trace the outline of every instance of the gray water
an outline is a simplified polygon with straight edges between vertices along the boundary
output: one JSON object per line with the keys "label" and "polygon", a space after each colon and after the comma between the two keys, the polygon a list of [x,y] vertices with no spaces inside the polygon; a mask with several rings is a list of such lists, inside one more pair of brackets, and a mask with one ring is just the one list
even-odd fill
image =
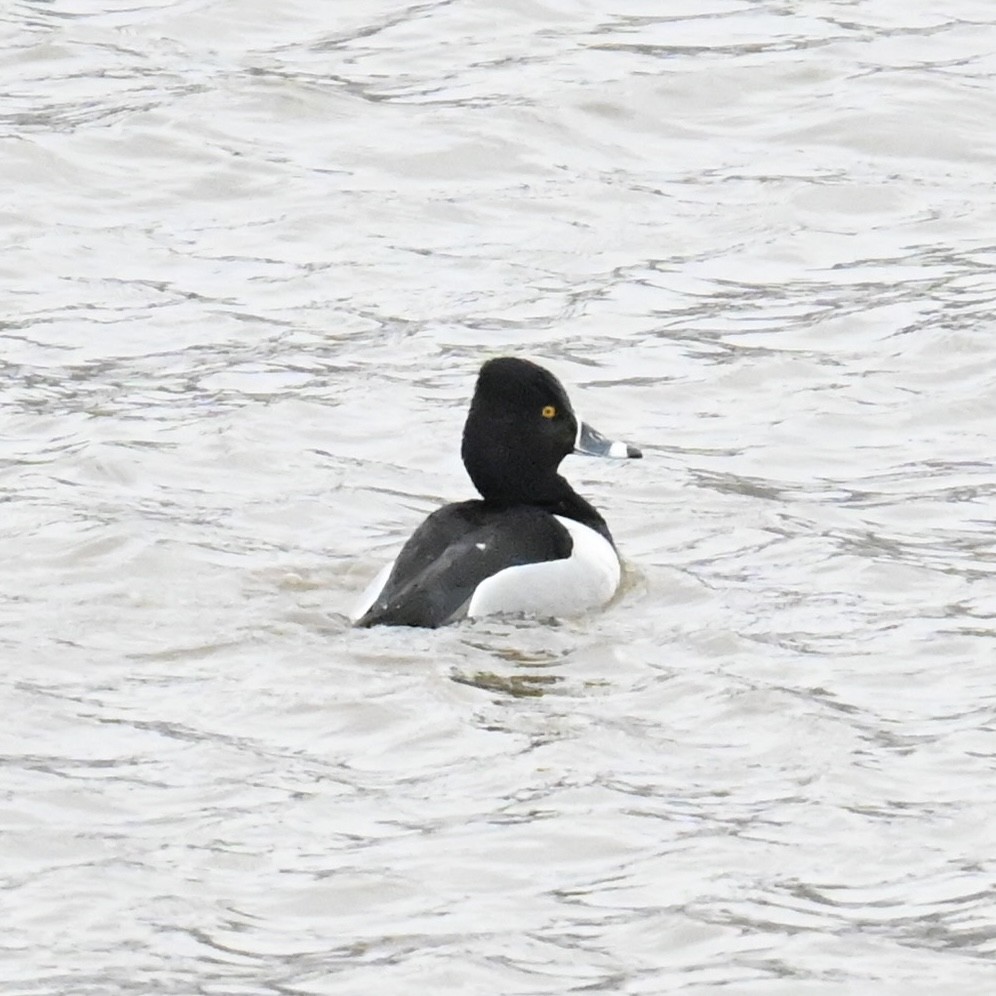
{"label": "gray water", "polygon": [[[404,994],[978,994],[996,992],[996,546],[996,189],[996,10],[990,0],[710,0],[597,4],[581,0],[265,3],[254,0],[12,0],[0,14],[0,704],[0,989],[6,996]],[[346,615],[360,591],[429,510],[473,493],[458,460],[459,433],[478,364],[501,353],[540,360],[568,384],[578,410],[600,430],[643,447],[643,462],[566,460],[564,473],[606,515],[627,565],[623,593],[605,612],[554,624],[498,619],[436,631],[350,630]]]}

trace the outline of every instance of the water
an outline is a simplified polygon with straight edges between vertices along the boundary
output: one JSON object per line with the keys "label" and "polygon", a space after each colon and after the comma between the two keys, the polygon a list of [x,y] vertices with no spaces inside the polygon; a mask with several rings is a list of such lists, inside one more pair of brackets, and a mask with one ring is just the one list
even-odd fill
{"label": "water", "polygon": [[[577,0],[280,5],[231,0],[20,2],[0,13],[0,279],[0,658],[3,662],[0,988],[10,996],[108,994],[603,993],[980,993],[996,990],[994,592],[996,374],[993,90],[996,12],[980,0],[953,0],[937,10],[892,0],[592,4]],[[344,616],[360,590],[429,509],[471,493],[456,452],[464,411],[480,360],[510,352],[554,368],[592,424],[643,447],[647,459],[624,465],[569,458],[567,475],[606,515],[628,564],[624,593],[606,612],[554,626],[498,619],[434,632],[351,631]]]}

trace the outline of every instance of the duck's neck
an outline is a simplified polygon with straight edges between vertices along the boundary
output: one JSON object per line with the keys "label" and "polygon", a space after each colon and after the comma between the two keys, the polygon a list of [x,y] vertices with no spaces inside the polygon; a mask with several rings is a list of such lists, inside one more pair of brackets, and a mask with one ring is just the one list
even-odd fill
{"label": "duck's neck", "polygon": [[545,505],[553,514],[570,518],[592,529],[600,534],[614,547],[614,542],[604,518],[600,514],[589,502],[576,493],[567,481],[558,476],[562,491],[558,500],[550,505]]}
{"label": "duck's neck", "polygon": [[528,488],[511,490],[497,486],[482,488],[478,481],[474,481],[486,504],[497,508],[519,505],[529,505],[542,508],[555,515],[572,519],[596,531],[614,546],[614,542],[604,519],[591,504],[575,492],[569,483],[561,475],[553,474],[547,479],[532,482]]}

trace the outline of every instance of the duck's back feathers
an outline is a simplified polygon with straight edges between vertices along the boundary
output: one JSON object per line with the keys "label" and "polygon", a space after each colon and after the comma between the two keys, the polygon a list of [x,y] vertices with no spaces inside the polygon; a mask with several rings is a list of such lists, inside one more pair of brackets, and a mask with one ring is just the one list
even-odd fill
{"label": "duck's back feathers", "polygon": [[569,530],[549,512],[535,506],[494,507],[483,501],[469,501],[445,506],[429,516],[403,547],[381,591],[355,624],[362,627],[380,624],[437,627],[464,617],[474,595],[481,583],[508,568],[570,558],[574,544]]}

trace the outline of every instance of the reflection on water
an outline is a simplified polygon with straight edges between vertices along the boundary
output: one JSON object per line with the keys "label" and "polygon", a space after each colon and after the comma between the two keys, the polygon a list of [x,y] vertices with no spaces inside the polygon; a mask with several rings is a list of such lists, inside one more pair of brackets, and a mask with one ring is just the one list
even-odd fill
{"label": "reflection on water", "polygon": [[455,674],[453,680],[486,691],[491,691],[509,695],[518,698],[540,696],[563,679],[555,675],[529,674],[516,674],[504,676],[490,672],[477,672],[471,675]]}
{"label": "reflection on water", "polygon": [[[23,993],[675,992],[989,992],[996,946],[991,835],[996,705],[992,688],[996,380],[993,339],[993,11],[973,0],[929,11],[888,3],[625,5],[608,12],[569,0],[494,9],[476,1],[268,7],[250,0],[154,0],[140,7],[19,0],[0,13],[0,119],[4,309],[0,322],[0,648],[3,661],[4,991]],[[494,619],[437,631],[351,630],[345,613],[377,569],[431,509],[471,494],[457,451],[465,408],[480,361],[507,352],[541,360],[564,378],[584,416],[640,443],[648,459],[623,467],[571,459],[565,472],[607,517],[627,566],[623,593],[604,613],[555,623]]]}

